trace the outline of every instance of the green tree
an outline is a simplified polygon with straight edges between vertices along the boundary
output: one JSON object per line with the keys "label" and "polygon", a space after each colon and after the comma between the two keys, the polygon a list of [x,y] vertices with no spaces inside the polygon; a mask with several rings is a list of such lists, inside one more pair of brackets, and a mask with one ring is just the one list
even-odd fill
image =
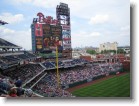
{"label": "green tree", "polygon": [[89,48],[86,52],[90,54],[96,54],[96,51],[94,50],[89,50]]}
{"label": "green tree", "polygon": [[101,54],[114,53],[116,53],[116,50],[105,50],[103,51],[102,49]]}
{"label": "green tree", "polygon": [[125,54],[125,51],[122,49],[118,49],[117,52],[117,54],[123,54],[121,53]]}
{"label": "green tree", "polygon": [[101,53],[102,54],[105,52],[102,50]]}

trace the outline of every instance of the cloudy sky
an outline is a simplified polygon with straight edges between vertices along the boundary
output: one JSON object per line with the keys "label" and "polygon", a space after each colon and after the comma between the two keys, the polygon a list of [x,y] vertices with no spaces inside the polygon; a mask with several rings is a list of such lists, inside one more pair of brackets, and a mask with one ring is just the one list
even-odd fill
{"label": "cloudy sky", "polygon": [[0,20],[2,20],[7,22],[10,23],[4,26],[0,26],[0,37],[20,46],[26,49],[26,50],[30,50],[31,48],[31,33],[30,26],[32,22],[32,19],[36,17],[37,19],[37,14],[38,12],[42,12],[45,16],[52,16],[56,19],[56,6],[61,2],[66,3],[69,5],[71,14],[71,31],[72,43],[72,47],[81,47],[88,46],[99,47],[100,42],[101,43],[108,42],[118,42],[118,46],[123,46],[130,45],[130,0],[0,0]]}

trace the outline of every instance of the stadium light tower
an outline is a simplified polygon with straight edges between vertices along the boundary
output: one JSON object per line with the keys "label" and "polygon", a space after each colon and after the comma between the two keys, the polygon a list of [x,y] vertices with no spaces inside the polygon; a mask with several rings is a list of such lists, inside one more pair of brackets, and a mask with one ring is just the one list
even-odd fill
{"label": "stadium light tower", "polygon": [[8,24],[8,23],[1,20],[0,21],[0,25],[3,25]]}

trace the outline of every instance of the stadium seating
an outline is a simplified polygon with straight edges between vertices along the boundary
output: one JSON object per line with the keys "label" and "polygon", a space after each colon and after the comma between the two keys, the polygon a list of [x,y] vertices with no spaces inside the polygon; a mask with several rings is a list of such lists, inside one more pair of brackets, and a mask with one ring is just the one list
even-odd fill
{"label": "stadium seating", "polygon": [[44,96],[45,97],[72,97],[72,95],[68,92],[64,90],[58,88],[57,84],[56,83],[56,78],[55,80],[56,77],[54,73],[50,73],[48,74],[42,79],[41,80],[38,84],[35,85],[35,87],[33,87],[33,91],[37,92],[35,93],[39,93],[39,94]]}
{"label": "stadium seating", "polygon": [[[18,67],[14,70],[8,71],[6,71],[2,74],[5,76],[3,77],[0,76],[0,78],[8,77],[12,79],[13,81],[20,77],[24,84],[34,77],[35,75],[35,77],[31,82],[26,85],[26,88],[32,88],[32,90],[40,95],[47,97],[72,97],[72,95],[64,89],[65,89],[73,85],[80,84],[80,82],[82,82],[91,81],[102,77],[100,76],[105,76],[110,74],[112,72],[116,73],[117,72],[122,69],[122,64],[120,63],[110,63],[94,64],[90,64],[86,66],[85,65],[86,63],[90,63],[89,62],[83,59],[77,59],[65,60],[61,59],[58,61],[58,65],[60,69],[61,68],[59,73],[60,75],[60,85],[62,88],[63,89],[59,89],[57,82],[57,75],[55,71],[53,70],[52,72],[52,69],[56,69],[56,63],[54,60],[46,61],[40,64],[28,64]],[[19,62],[19,61],[31,58],[35,58],[35,55],[28,53],[25,52],[24,54],[14,55],[7,56],[1,57],[0,64],[9,64],[13,62]],[[0,82],[0,92],[3,93],[7,93],[7,92],[10,88],[11,85],[6,83]],[[47,70],[43,71],[45,69],[40,65],[43,65],[46,69]],[[41,74],[38,73],[42,72]],[[46,71],[47,73],[47,74],[45,73]]]}
{"label": "stadium seating", "polygon": [[0,58],[3,63],[5,63],[9,64],[16,61],[15,59],[10,58],[6,56],[4,57],[2,57]]}
{"label": "stadium seating", "polygon": [[50,62],[45,62],[43,63],[42,63],[46,68],[47,69],[55,69],[55,65]]}
{"label": "stadium seating", "polygon": [[[82,65],[86,63],[87,63],[89,62],[83,59],[78,59],[66,60],[62,60],[62,59],[58,61],[58,64],[59,68],[65,68],[74,67],[78,65]],[[56,67],[56,63],[53,59],[53,62],[52,60],[50,61],[46,61],[43,63],[41,64],[45,66],[43,67],[46,67],[48,69],[55,69]]]}
{"label": "stadium seating", "polygon": [[[122,65],[118,63],[114,64],[110,64],[106,63],[104,64],[100,64],[88,66],[84,67],[85,66],[79,66],[71,68],[63,69],[61,69],[59,75],[60,73],[60,86],[63,88],[65,88],[70,85],[73,84],[80,82],[89,81],[90,79],[94,79],[94,80],[103,77],[101,76],[105,76],[107,75],[111,72],[116,71],[114,72],[118,72],[122,67]],[[58,89],[57,80],[56,72],[54,71],[48,71],[46,76],[39,81],[33,88],[33,92],[34,91],[46,97],[61,97],[64,95],[61,93],[62,91]],[[71,97],[71,95],[67,93],[68,97],[70,95]],[[117,67],[114,71],[113,69],[114,68]],[[66,92],[65,89],[63,92]],[[76,62],[79,63],[79,62],[80,61]]]}
{"label": "stadium seating", "polygon": [[13,55],[1,56],[0,59],[0,68],[5,69],[14,65],[18,65],[20,62],[21,61],[33,59],[34,59],[37,57],[33,54],[29,53],[25,53],[23,54]]}
{"label": "stadium seating", "polygon": [[24,59],[28,59],[28,57],[26,55],[22,54],[16,56],[19,57],[17,58],[24,60]]}
{"label": "stadium seating", "polygon": [[[63,68],[64,67],[64,63],[60,61],[58,61],[58,64],[59,68]],[[50,62],[55,66],[56,66],[56,62]]]}
{"label": "stadium seating", "polygon": [[43,70],[42,66],[38,64],[28,64],[24,66],[20,66],[22,67],[16,69],[16,70],[5,72],[4,71],[4,75],[9,77],[13,79],[14,80],[16,80],[19,76],[22,80],[24,84],[26,82],[34,76],[36,75]]}

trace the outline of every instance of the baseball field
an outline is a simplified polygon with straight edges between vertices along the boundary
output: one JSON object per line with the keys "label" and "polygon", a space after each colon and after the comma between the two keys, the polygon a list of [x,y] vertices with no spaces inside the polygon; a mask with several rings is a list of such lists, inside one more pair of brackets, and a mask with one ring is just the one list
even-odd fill
{"label": "baseball field", "polygon": [[77,87],[73,91],[73,88],[71,92],[74,96],[79,97],[130,97],[130,73],[123,73],[125,74],[117,75],[113,76],[100,81],[97,81],[89,85],[85,86],[82,87],[77,89]]}

